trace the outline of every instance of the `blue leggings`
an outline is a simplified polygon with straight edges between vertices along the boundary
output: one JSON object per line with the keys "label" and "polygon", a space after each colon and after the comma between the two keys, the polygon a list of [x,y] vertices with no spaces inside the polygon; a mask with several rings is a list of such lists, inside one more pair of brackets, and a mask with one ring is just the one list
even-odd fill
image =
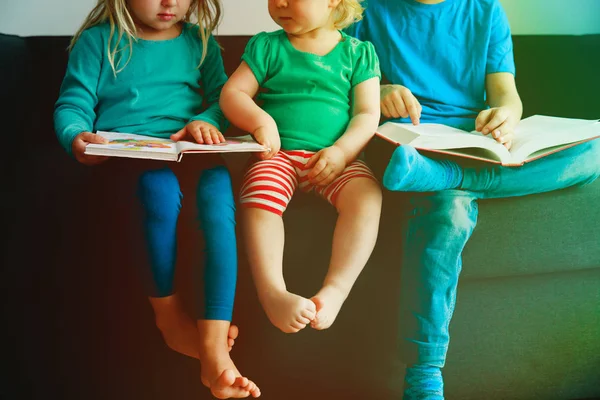
{"label": "blue leggings", "polygon": [[[195,281],[198,319],[221,320],[231,321],[233,308],[237,274],[237,256],[235,226],[235,208],[229,172],[222,164],[202,170],[197,183],[196,196],[197,218],[204,237],[204,271],[198,271],[198,276],[203,276],[203,291]],[[177,244],[177,224],[183,197],[178,178],[172,168],[167,166],[161,169],[145,171],[140,175],[138,185],[138,194],[143,210],[143,224],[149,259],[150,268],[146,269],[146,280],[150,297],[164,297],[173,294]],[[197,265],[196,269],[201,270],[203,265]]]}

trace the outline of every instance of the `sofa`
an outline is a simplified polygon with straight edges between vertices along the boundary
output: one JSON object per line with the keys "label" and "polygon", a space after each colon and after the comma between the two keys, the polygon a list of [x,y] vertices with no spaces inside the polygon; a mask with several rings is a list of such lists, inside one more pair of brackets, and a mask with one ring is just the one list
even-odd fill
{"label": "sofa", "polygon": [[[7,399],[36,399],[50,396],[65,399],[211,399],[200,382],[198,361],[173,353],[163,343],[139,279],[141,243],[131,220],[133,203],[127,169],[117,162],[91,168],[79,165],[60,148],[53,132],[52,111],[66,66],[69,37],[24,37],[0,35],[0,60],[5,182],[2,201],[5,236],[2,253],[3,313],[5,339],[3,392]],[[447,364],[444,369],[446,398],[450,400],[567,400],[600,398],[600,180],[587,186],[521,198],[480,201],[479,223],[465,251]],[[232,353],[239,369],[261,386],[263,399],[292,400],[383,400],[400,399],[404,365],[396,357],[397,318],[403,227],[410,207],[404,194],[385,192],[379,242],[333,327],[325,331],[306,330],[290,336],[271,326],[258,303],[243,248],[239,246],[239,273],[234,321],[242,330]],[[591,119],[600,117],[600,35],[558,36],[513,36],[519,90],[525,106],[525,116],[539,114]],[[297,195],[284,215],[286,230],[285,273],[289,289],[308,297],[317,291],[326,271],[335,217],[334,209],[312,195]],[[176,283],[191,309],[190,266],[200,258],[198,238],[188,224],[179,224],[179,263]],[[249,36],[218,36],[228,74],[235,70]],[[366,150],[367,158],[379,176],[394,148],[375,138]],[[225,156],[237,188],[247,155]],[[232,128],[227,135],[241,134]]]}

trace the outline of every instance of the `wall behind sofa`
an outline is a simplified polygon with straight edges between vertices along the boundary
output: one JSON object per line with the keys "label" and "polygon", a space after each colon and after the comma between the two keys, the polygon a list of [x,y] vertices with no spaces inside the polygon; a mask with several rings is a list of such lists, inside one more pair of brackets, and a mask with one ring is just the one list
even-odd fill
{"label": "wall behind sofa", "polygon": [[[539,35],[556,34],[600,34],[600,0],[500,0],[506,10],[514,34],[521,35],[535,34]],[[96,0],[22,0],[16,1],[0,0],[0,33],[13,34],[25,36],[54,35],[72,35],[87,14],[96,3]],[[268,15],[266,8],[267,0],[223,0],[225,8],[225,18],[218,34],[223,35],[251,35],[262,30],[272,30],[277,28]]]}

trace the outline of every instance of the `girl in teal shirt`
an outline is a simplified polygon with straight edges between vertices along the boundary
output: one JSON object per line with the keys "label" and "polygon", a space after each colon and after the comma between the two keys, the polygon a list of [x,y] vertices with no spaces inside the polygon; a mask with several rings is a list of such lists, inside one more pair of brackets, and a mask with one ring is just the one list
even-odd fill
{"label": "girl in teal shirt", "polygon": [[[106,158],[84,154],[87,143],[102,143],[104,139],[92,133],[99,130],[143,134],[176,140],[188,139],[199,143],[214,144],[224,141],[221,132],[227,124],[217,102],[226,79],[219,47],[211,35],[219,20],[221,7],[218,0],[100,0],[73,39],[67,69],[55,110],[55,129],[61,145],[78,161],[87,165],[101,164]],[[237,263],[233,197],[229,173],[221,161],[200,156],[202,167],[195,193],[198,219],[205,238],[204,296],[199,296],[198,319],[196,323],[186,315],[173,288],[176,254],[176,230],[182,196],[178,177],[188,169],[197,167],[192,158],[174,166],[154,162],[138,178],[138,189],[148,253],[147,278],[150,302],[154,308],[157,323],[167,344],[176,351],[200,359],[202,381],[217,398],[259,397],[260,392],[257,386],[239,373],[229,355],[229,351],[237,334],[237,327],[230,325],[236,283]],[[139,160],[130,161],[132,169],[141,165]],[[200,22],[196,25],[189,22],[194,15]]]}

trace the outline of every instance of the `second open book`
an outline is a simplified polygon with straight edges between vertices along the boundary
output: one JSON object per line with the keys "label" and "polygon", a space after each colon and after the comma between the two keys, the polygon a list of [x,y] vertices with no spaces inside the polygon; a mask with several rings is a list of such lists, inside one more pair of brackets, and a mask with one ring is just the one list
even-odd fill
{"label": "second open book", "polygon": [[475,131],[469,132],[439,124],[424,123],[419,125],[405,124],[386,122],[379,127],[376,134],[382,138],[396,145],[409,145],[419,150],[423,150],[446,154],[510,166],[520,166],[526,163],[592,139],[600,137],[600,122],[596,120],[587,120],[553,117],[536,115],[523,119],[516,128],[514,140],[511,149],[507,149],[492,138]]}

